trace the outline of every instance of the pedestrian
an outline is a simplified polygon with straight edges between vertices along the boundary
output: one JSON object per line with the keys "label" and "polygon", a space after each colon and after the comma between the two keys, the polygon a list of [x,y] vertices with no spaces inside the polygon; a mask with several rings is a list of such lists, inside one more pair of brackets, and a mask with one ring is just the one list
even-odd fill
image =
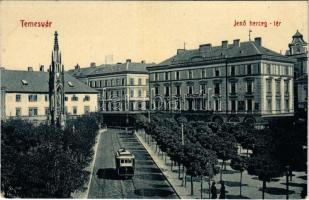
{"label": "pedestrian", "polygon": [[224,181],[221,181],[221,183],[220,194],[219,199],[225,199],[225,190]]}
{"label": "pedestrian", "polygon": [[215,181],[212,182],[211,191],[211,199],[216,199],[217,197],[217,189],[215,185]]}

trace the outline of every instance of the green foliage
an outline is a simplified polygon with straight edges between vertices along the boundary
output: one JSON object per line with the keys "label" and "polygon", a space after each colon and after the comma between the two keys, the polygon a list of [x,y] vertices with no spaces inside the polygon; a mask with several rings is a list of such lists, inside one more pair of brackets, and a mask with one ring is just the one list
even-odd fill
{"label": "green foliage", "polygon": [[[89,165],[93,155],[93,147],[98,128],[97,120],[95,116],[87,116],[68,121],[66,130],[56,129],[45,124],[40,125],[36,127],[27,121],[17,120],[11,120],[2,123],[1,127],[2,131],[1,138],[1,161],[2,165],[1,172],[1,190],[6,197],[35,198],[66,198],[70,197],[70,193],[82,187],[87,180],[90,173],[83,168]],[[73,132],[73,124],[75,128]]]}
{"label": "green foliage", "polygon": [[231,160],[231,161],[230,165],[232,169],[239,171],[241,171],[241,172],[245,170],[246,168],[247,170],[248,164],[248,159],[249,161],[248,157],[242,156],[236,155],[238,156],[233,157]]}
{"label": "green foliage", "polygon": [[258,154],[260,155],[256,155],[249,160],[248,165],[248,172],[250,175],[254,175],[258,176],[259,180],[269,182],[273,178],[282,176],[284,172],[284,167],[279,163],[277,159],[275,159],[272,155],[268,154]]}

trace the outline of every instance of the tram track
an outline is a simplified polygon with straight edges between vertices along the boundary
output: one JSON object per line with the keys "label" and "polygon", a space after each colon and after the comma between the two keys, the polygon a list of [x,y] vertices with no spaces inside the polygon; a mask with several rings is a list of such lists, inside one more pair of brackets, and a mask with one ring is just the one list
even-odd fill
{"label": "tram track", "polygon": [[[89,198],[123,199],[128,198],[137,199],[142,198],[161,197],[166,198],[175,197],[169,189],[168,184],[164,181],[159,173],[147,173],[153,170],[157,171],[157,168],[150,159],[148,155],[144,150],[137,140],[135,136],[123,130],[115,129],[109,129],[106,134],[100,145],[95,164],[95,170],[97,173],[93,175],[89,191]],[[125,148],[135,155],[135,165],[134,176],[128,179],[118,178],[116,171],[115,153],[122,147]]]}
{"label": "tram track", "polygon": [[[130,179],[120,179],[120,180],[122,191],[124,191],[123,188],[132,188],[132,192],[136,190],[135,182],[134,180],[134,176]],[[113,140],[115,141],[116,140],[118,145],[116,146],[118,147],[117,150],[122,147],[126,148],[121,142],[118,134],[112,134],[117,138]],[[115,148],[115,146],[113,145],[114,153],[116,153]],[[131,186],[132,184],[133,188]],[[114,145],[115,143],[113,142]]]}

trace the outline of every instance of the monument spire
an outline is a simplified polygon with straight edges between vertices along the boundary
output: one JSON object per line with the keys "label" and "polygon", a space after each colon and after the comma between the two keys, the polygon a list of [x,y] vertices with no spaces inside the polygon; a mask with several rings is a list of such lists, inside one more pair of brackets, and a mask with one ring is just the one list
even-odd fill
{"label": "monument spire", "polygon": [[52,53],[52,58],[49,73],[49,109],[50,113],[49,117],[49,121],[52,125],[63,128],[65,124],[65,116],[64,103],[65,103],[64,99],[65,95],[64,90],[64,67],[61,62],[61,54],[59,49],[58,40],[58,35],[57,31],[55,31],[54,36],[54,45]]}
{"label": "monument spire", "polygon": [[54,36],[54,51],[58,51],[59,50],[58,39],[58,35],[57,31],[55,31]]}

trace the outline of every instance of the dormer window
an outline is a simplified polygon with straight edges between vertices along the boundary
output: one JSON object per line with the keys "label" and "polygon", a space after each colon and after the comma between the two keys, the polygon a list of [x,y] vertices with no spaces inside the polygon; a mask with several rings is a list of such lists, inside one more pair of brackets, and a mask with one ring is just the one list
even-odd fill
{"label": "dormer window", "polygon": [[90,101],[90,96],[89,95],[85,95],[84,100],[85,101]]}
{"label": "dormer window", "polygon": [[78,97],[75,95],[74,94],[71,98],[71,101],[78,101]]}
{"label": "dormer window", "polygon": [[27,81],[23,79],[22,81],[21,79],[22,84],[24,85],[28,85],[28,82]]}
{"label": "dormer window", "polygon": [[73,83],[70,81],[68,81],[69,88],[70,87],[74,87]]}

